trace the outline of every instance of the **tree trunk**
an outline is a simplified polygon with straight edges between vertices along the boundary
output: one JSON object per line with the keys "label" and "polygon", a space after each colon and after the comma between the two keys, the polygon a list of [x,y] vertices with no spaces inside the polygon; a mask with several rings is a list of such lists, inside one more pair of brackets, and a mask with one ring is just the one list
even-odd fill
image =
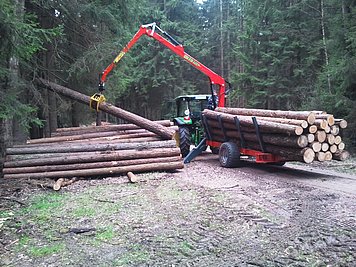
{"label": "tree trunk", "polygon": [[[324,55],[325,59],[326,69],[328,69],[329,65],[329,59],[327,46],[326,39],[325,23],[324,4],[324,0],[320,0],[321,16],[321,22],[322,38],[324,49]],[[329,93],[331,93],[331,79],[329,74],[327,74],[328,85]]]}
{"label": "tree trunk", "polygon": [[[171,139],[175,137],[175,131],[170,130],[163,126],[159,124],[119,108],[105,102],[99,104],[99,109],[112,115],[137,125],[154,133],[155,133],[165,139]],[[90,101],[90,97],[62,86],[46,81],[42,79],[36,79],[39,84],[59,93],[88,105],[89,105]]]}

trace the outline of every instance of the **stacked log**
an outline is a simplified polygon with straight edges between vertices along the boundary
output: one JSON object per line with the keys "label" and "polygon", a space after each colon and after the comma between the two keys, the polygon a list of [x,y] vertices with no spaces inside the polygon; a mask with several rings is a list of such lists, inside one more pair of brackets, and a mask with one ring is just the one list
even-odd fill
{"label": "stacked log", "polygon": [[[104,102],[99,104],[98,109],[113,115],[132,124],[79,127],[59,129],[48,138],[28,140],[27,144],[15,146],[7,149],[3,170],[4,178],[59,178],[66,182],[64,178],[105,176],[131,172],[138,172],[172,170],[183,168],[183,163],[180,152],[175,140],[177,128],[168,121],[152,121]],[[40,79],[37,83],[72,99],[89,105],[90,97],[79,93],[65,87]]]}
{"label": "stacked log", "polygon": [[7,149],[3,172],[5,178],[64,178],[94,176],[105,176],[130,172],[128,171],[137,172],[167,170],[183,168],[183,165],[180,153],[180,149],[176,147],[176,142],[173,140],[158,140],[154,141],[123,143],[117,142],[93,143],[84,142],[64,143],[60,143],[56,144],[50,143],[22,146],[17,146]]}
{"label": "stacked log", "polygon": [[[289,111],[236,108],[216,108],[215,111],[207,110],[202,111],[210,132],[211,138],[215,141],[223,142],[227,140],[232,140],[237,142],[240,146],[244,145],[247,148],[268,152],[279,156],[286,161],[299,161],[307,163],[311,163],[315,160],[320,161],[327,161],[332,159],[341,160],[345,160],[349,155],[346,151],[344,152],[345,145],[342,141],[342,130],[347,127],[347,121],[340,119],[334,119],[333,115],[318,111]],[[260,144],[256,132],[256,128],[253,122],[255,116],[263,145],[262,148]],[[237,125],[237,119],[240,126]],[[239,127],[241,132],[237,131]],[[240,139],[244,140],[243,144]]]}

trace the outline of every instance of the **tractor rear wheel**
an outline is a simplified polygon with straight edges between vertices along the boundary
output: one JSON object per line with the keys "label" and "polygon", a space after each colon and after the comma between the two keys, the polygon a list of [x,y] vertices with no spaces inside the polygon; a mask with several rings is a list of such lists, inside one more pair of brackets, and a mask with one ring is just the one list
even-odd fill
{"label": "tractor rear wheel", "polygon": [[180,147],[181,153],[183,157],[185,157],[189,154],[190,150],[191,140],[191,134],[189,128],[185,126],[181,126],[180,128],[179,126]]}
{"label": "tractor rear wheel", "polygon": [[230,142],[225,142],[220,146],[219,153],[219,158],[220,164],[222,167],[231,168],[238,167],[240,164],[240,152],[238,147],[236,143]]}

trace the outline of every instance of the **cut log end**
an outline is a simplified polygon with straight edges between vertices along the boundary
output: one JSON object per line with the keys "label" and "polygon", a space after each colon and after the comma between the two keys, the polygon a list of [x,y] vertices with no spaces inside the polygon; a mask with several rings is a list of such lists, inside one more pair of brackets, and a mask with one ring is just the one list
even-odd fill
{"label": "cut log end", "polygon": [[313,133],[312,134],[316,133],[318,129],[316,125],[311,125],[309,128],[309,133]]}
{"label": "cut log end", "polygon": [[53,190],[58,191],[61,189],[62,185],[62,184],[65,180],[64,178],[60,178],[54,183],[53,188]]}
{"label": "cut log end", "polygon": [[297,126],[295,129],[295,134],[298,136],[302,135],[304,130],[303,129],[301,126]]}
{"label": "cut log end", "polygon": [[128,172],[127,175],[128,178],[131,183],[135,183],[139,182],[139,178],[133,173],[132,172]]}
{"label": "cut log end", "polygon": [[347,128],[348,123],[347,122],[346,120],[340,119],[335,119],[335,124],[339,126],[339,127],[343,129]]}
{"label": "cut log end", "polygon": [[313,125],[315,122],[316,118],[316,114],[314,112],[310,112],[310,113],[307,118],[307,122],[311,125]]}
{"label": "cut log end", "polygon": [[314,153],[313,149],[309,148],[305,148],[303,151],[303,159],[305,163],[310,163],[314,161],[315,155],[315,151]]}
{"label": "cut log end", "polygon": [[330,151],[326,151],[325,154],[325,161],[331,161],[333,157],[331,152]]}
{"label": "cut log end", "polygon": [[316,153],[316,159],[321,162],[324,162],[325,160],[325,153],[323,152],[320,152]]}
{"label": "cut log end", "polygon": [[320,152],[321,150],[321,143],[316,141],[314,142],[310,145],[314,152]]}
{"label": "cut log end", "polygon": [[332,155],[332,156],[334,160],[343,161],[349,158],[350,157],[350,153],[346,151],[337,151],[337,152]]}

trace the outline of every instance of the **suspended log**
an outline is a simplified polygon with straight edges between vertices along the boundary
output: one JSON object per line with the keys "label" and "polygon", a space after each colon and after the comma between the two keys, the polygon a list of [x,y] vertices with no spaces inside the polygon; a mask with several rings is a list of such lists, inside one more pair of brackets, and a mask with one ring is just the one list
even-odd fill
{"label": "suspended log", "polygon": [[121,167],[103,168],[75,170],[51,172],[42,173],[44,172],[36,173],[29,173],[9,174],[5,174],[3,177],[7,179],[14,178],[41,179],[46,178],[70,177],[74,177],[81,176],[79,177],[94,176],[103,176],[119,174],[126,173],[130,171],[135,172],[157,171],[170,170],[180,169],[184,167],[182,160],[177,162],[152,163],[145,164],[125,166]]}
{"label": "suspended log", "polygon": [[59,171],[75,170],[84,169],[107,168],[124,166],[145,164],[148,163],[173,162],[177,161],[182,160],[181,156],[169,156],[167,157],[150,158],[127,160],[111,161],[103,162],[81,163],[74,164],[52,165],[37,166],[27,167],[22,167],[4,168],[3,173],[5,174],[28,173]]}
{"label": "suspended log", "polygon": [[[175,136],[175,132],[159,124],[137,115],[117,107],[105,102],[99,104],[99,109],[114,116],[139,126],[152,132],[165,139],[173,139]],[[43,79],[36,79],[37,83],[49,89],[58,93],[66,96],[85,104],[89,105],[90,101],[90,97],[60,85],[47,81]]]}
{"label": "suspended log", "polygon": [[[270,133],[281,133],[297,135],[301,135],[303,132],[303,128],[299,126],[291,125],[287,124],[283,124],[272,122],[260,120],[261,121],[258,121],[259,128],[263,131],[267,131]],[[234,119],[236,116],[225,113],[217,112],[205,109],[202,114],[208,118],[215,120],[218,120],[218,116],[220,116],[222,120],[227,122],[231,124],[235,124],[235,119]],[[241,124],[247,126],[254,127],[252,119],[243,118],[239,118]]]}
{"label": "suspended log", "polygon": [[170,148],[176,147],[176,142],[173,140],[166,140],[164,141],[141,142],[137,143],[134,142],[130,143],[71,143],[64,146],[61,144],[56,144],[49,146],[30,146],[9,148],[5,151],[7,155],[26,154],[33,154],[56,153],[86,152],[102,151],[125,150],[131,150],[133,149],[142,150],[154,148],[172,147]]}
{"label": "suspended log", "polygon": [[309,124],[313,124],[315,120],[315,113],[306,111],[290,111],[272,110],[256,109],[234,108],[224,108],[220,107],[215,109],[216,111],[221,112],[237,115],[257,116],[270,117],[275,117],[291,119],[295,119],[306,120]]}
{"label": "suspended log", "polygon": [[[278,134],[264,134],[261,136],[264,143],[270,144],[278,146],[294,147],[298,148],[303,148],[307,146],[308,142],[307,137],[303,135],[299,136],[285,136]],[[248,133],[243,133],[243,138],[248,141],[257,142],[258,142],[258,139],[256,134]],[[226,133],[227,137],[235,139],[240,139],[240,135],[237,131],[228,130]],[[213,134],[221,137],[225,136],[222,130],[217,128],[212,128],[211,131]]]}
{"label": "suspended log", "polygon": [[334,160],[344,161],[345,160],[349,158],[350,157],[350,153],[344,150],[345,151],[339,151],[335,152],[332,156]]}
{"label": "suspended log", "polygon": [[339,127],[343,129],[347,128],[347,121],[342,119],[335,119],[335,124],[339,126]]}
{"label": "suspended log", "polygon": [[32,159],[16,161],[7,162],[3,163],[5,168],[10,167],[24,167],[35,166],[52,165],[67,164],[78,163],[95,162],[110,161],[130,159],[144,158],[148,158],[163,157],[180,155],[180,148],[161,148],[157,149],[153,149],[140,151],[130,150],[124,150],[116,152],[103,152],[100,154],[91,151],[89,155],[71,156],[60,158],[61,157],[50,158]]}

